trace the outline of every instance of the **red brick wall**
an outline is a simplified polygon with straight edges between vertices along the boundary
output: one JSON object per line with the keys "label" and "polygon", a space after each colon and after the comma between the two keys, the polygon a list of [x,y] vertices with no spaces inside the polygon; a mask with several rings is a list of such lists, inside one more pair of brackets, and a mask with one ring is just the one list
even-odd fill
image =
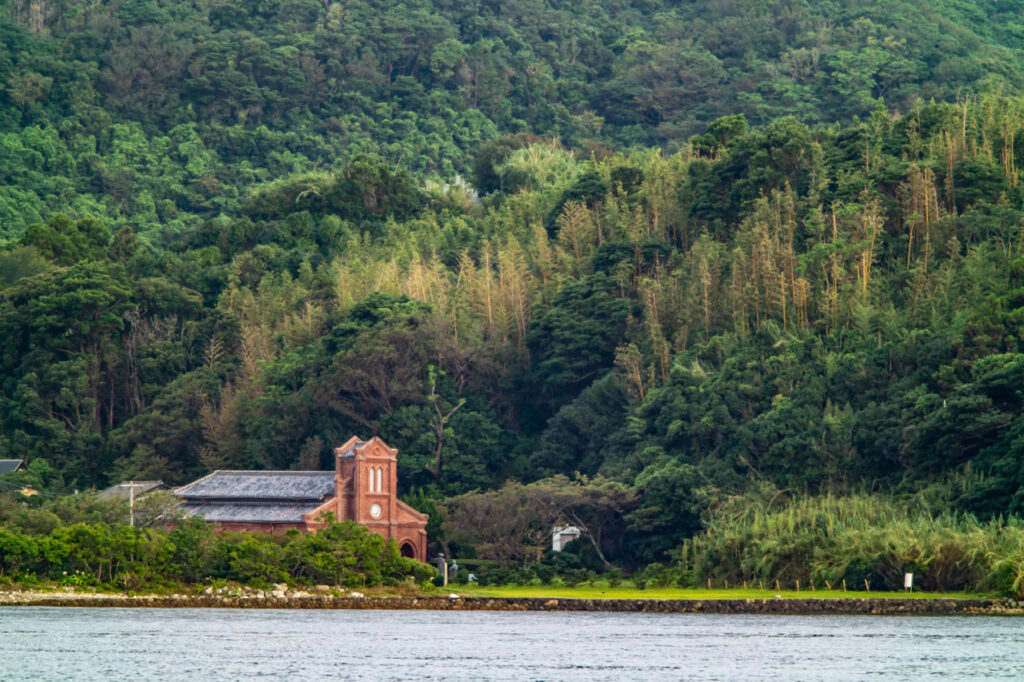
{"label": "red brick wall", "polygon": [[[336,450],[336,468],[335,473],[336,495],[334,501],[321,507],[320,511],[332,511],[339,521],[351,520],[386,538],[394,538],[400,547],[407,542],[413,547],[416,560],[426,561],[426,518],[397,500],[397,453],[376,437],[368,441],[350,457],[341,457],[358,440],[354,438]],[[293,528],[313,533],[320,525],[310,513],[306,517],[310,523],[283,523],[237,522],[217,524],[219,530],[264,532],[279,535]],[[371,472],[379,468],[382,474],[379,489],[374,478],[374,490],[370,489]],[[369,512],[374,503],[381,505],[381,514],[375,520]]]}

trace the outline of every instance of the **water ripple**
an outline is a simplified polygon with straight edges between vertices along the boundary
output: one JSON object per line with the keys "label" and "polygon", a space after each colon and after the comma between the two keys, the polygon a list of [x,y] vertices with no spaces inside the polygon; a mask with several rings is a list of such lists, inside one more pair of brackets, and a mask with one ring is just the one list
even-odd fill
{"label": "water ripple", "polygon": [[664,614],[269,610],[0,607],[0,680],[246,680],[250,679],[453,680],[603,680],[868,679],[1020,679],[1024,632],[1019,620],[993,617],[779,616]]}

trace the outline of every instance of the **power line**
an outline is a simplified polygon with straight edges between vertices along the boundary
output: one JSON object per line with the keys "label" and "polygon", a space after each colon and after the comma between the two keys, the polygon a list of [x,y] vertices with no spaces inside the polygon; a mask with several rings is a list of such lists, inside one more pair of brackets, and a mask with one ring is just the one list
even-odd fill
{"label": "power line", "polygon": [[26,490],[26,488],[30,489],[35,493],[47,497],[59,497],[76,495],[77,491],[72,493],[40,490],[27,485],[19,485],[0,480],[0,485],[8,489],[22,492]]}

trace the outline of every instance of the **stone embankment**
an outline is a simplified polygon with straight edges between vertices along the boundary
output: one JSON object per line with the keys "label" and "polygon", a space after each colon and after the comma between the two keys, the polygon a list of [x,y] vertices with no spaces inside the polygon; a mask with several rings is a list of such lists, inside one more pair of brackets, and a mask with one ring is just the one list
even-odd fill
{"label": "stone embankment", "polygon": [[214,608],[453,610],[536,611],[573,611],[641,613],[768,614],[805,615],[875,614],[882,615],[1024,615],[1024,602],[1005,599],[913,599],[887,598],[779,599],[612,599],[520,598],[498,598],[459,596],[366,596],[356,592],[344,593],[322,586],[312,592],[294,591],[279,586],[269,591],[212,589],[200,594],[143,595],[59,591],[0,591],[0,606],[68,606],[91,607]]}

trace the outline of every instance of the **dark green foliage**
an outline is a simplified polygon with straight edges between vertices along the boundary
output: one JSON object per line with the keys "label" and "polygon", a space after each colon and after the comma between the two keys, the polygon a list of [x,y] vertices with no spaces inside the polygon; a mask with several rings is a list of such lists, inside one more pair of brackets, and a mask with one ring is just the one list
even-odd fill
{"label": "dark green foliage", "polygon": [[[372,2],[208,3],[178,5],[160,0],[135,0],[125,3],[102,2],[83,8],[17,3],[5,9],[0,54],[0,238],[18,238],[30,224],[47,222],[58,213],[104,218],[113,230],[128,225],[158,240],[238,206],[250,189],[287,175],[340,170],[371,153],[418,176],[470,176],[481,194],[517,189],[522,178],[497,168],[510,152],[544,135],[572,144],[649,145],[674,148],[689,137],[701,155],[717,155],[743,133],[747,121],[758,126],[788,114],[809,125],[869,117],[882,98],[890,108],[907,112],[919,101],[948,101],[1002,83],[1012,89],[1024,84],[1016,6],[1004,3],[969,12],[957,3],[868,2],[794,5],[778,0],[705,7],[701,2],[572,6],[534,0],[506,7],[428,2],[413,7]],[[395,189],[359,174],[353,183],[366,191],[331,198],[349,210],[382,216],[412,208]],[[992,170],[965,166],[957,170],[965,178]],[[921,120],[920,133],[930,137],[934,121]]]}
{"label": "dark green foliage", "polygon": [[283,537],[243,533],[216,533],[211,525],[196,518],[179,522],[173,530],[139,529],[107,520],[88,523],[57,523],[47,530],[25,528],[24,522],[0,529],[0,574],[27,583],[36,578],[52,579],[62,585],[78,586],[107,585],[123,588],[153,587],[168,583],[204,584],[216,579],[258,584],[280,581],[354,586],[397,585],[408,578],[420,583],[435,574],[433,568],[401,556],[396,544],[355,524],[330,522],[316,534],[292,532]]}
{"label": "dark green foliage", "polygon": [[725,149],[731,140],[746,133],[748,127],[746,118],[742,113],[719,118],[709,123],[705,134],[692,138],[691,142],[695,151],[712,157]]}
{"label": "dark green foliage", "polygon": [[613,280],[602,274],[596,274],[561,289],[548,309],[531,325],[526,338],[533,361],[533,384],[537,390],[537,407],[552,413],[567,402],[611,368],[616,346],[626,331],[631,310],[630,301],[617,297]]}
{"label": "dark green foliage", "polygon": [[30,226],[21,237],[20,243],[25,246],[33,247],[40,253],[59,265],[70,265],[82,260],[95,260],[103,257],[110,242],[110,234],[103,222],[93,219],[85,219],[73,222],[65,216],[58,215],[45,225],[36,224]]}
{"label": "dark green foliage", "polygon": [[[135,476],[182,483],[218,467],[291,469],[329,467],[331,448],[353,435],[378,434],[399,448],[402,492],[416,489],[423,503],[560,476],[606,477],[631,495],[604,539],[586,538],[601,562],[665,562],[719,503],[759,482],[810,493],[927,492],[984,519],[1024,512],[1024,401],[1019,394],[1024,314],[1022,244],[1024,132],[1019,7],[940,2],[554,4],[539,0],[512,5],[265,2],[177,4],[164,0],[134,0],[79,8],[15,2],[0,23],[0,456],[26,459],[42,487],[61,492]],[[200,529],[181,528],[182,565],[265,581],[279,579],[284,549],[254,540],[212,555]],[[335,558],[323,556],[302,570],[346,579]],[[39,512],[24,523],[54,531],[62,519]],[[113,558],[86,569],[109,577]],[[675,568],[643,574],[654,585]],[[869,579],[870,562],[848,569]]]}
{"label": "dark green foliage", "polygon": [[[602,199],[609,190],[609,184],[596,172],[592,170],[585,172],[578,177],[572,186],[565,190],[553,209],[549,213],[545,222],[545,226],[548,232],[553,235],[557,232],[556,222],[566,203],[573,202],[590,207]],[[634,190],[639,183],[635,177],[631,177],[627,175],[626,179]]]}
{"label": "dark green foliage", "polygon": [[697,174],[689,191],[692,196],[691,215],[719,231],[724,224],[735,222],[741,210],[751,205],[758,197],[768,195],[774,190],[791,189],[802,197],[819,190],[814,184],[815,178],[820,172],[822,150],[809,129],[794,118],[788,117],[774,121],[765,128],[734,137],[727,147],[722,159],[711,167],[710,172]]}
{"label": "dark green foliage", "polygon": [[408,219],[421,210],[424,197],[405,170],[393,172],[373,157],[363,155],[356,158],[335,176],[312,175],[295,178],[286,182],[278,183],[260,191],[242,206],[241,212],[248,217],[265,221],[285,219],[291,215],[305,211],[313,216],[334,215],[344,220],[357,222],[376,221],[390,217],[400,220]]}
{"label": "dark green foliage", "polygon": [[487,194],[498,191],[513,192],[520,187],[522,179],[515,177],[514,172],[502,173],[498,168],[512,152],[528,145],[531,140],[530,136],[521,134],[500,136],[490,140],[481,146],[473,161],[472,176],[473,185],[483,194]]}
{"label": "dark green foliage", "polygon": [[638,191],[642,185],[644,180],[643,171],[638,168],[630,166],[619,166],[611,169],[610,174],[611,188],[618,194],[630,195]]}
{"label": "dark green foliage", "polygon": [[635,562],[641,564],[655,561],[702,528],[701,512],[707,506],[706,491],[702,491],[702,477],[695,466],[662,460],[644,469],[636,479],[635,484],[640,492],[639,505],[628,515],[632,533],[628,543]]}
{"label": "dark green foliage", "polygon": [[562,407],[548,421],[537,448],[530,458],[530,476],[539,478],[563,472],[577,472],[587,475],[594,475],[608,462],[610,466],[616,466],[619,454],[633,446],[628,435],[622,431],[628,412],[628,399],[621,383],[614,376],[606,375],[585,389],[570,403]]}
{"label": "dark green foliage", "polygon": [[613,277],[628,273],[631,284],[636,285],[641,278],[655,273],[666,264],[672,252],[670,245],[660,240],[645,240],[639,243],[606,241],[598,247],[591,260],[591,264],[595,272],[600,272]]}
{"label": "dark green foliage", "polygon": [[437,430],[437,409],[447,414],[455,405],[442,397],[438,408],[432,404],[408,405],[381,419],[381,431],[389,435],[389,444],[400,449],[402,456],[399,461],[399,478],[402,489],[422,488],[438,496],[456,495],[476,489],[495,488],[510,477],[519,474],[518,443],[517,436],[501,427],[493,411],[476,399],[465,402],[443,426],[440,445]]}

